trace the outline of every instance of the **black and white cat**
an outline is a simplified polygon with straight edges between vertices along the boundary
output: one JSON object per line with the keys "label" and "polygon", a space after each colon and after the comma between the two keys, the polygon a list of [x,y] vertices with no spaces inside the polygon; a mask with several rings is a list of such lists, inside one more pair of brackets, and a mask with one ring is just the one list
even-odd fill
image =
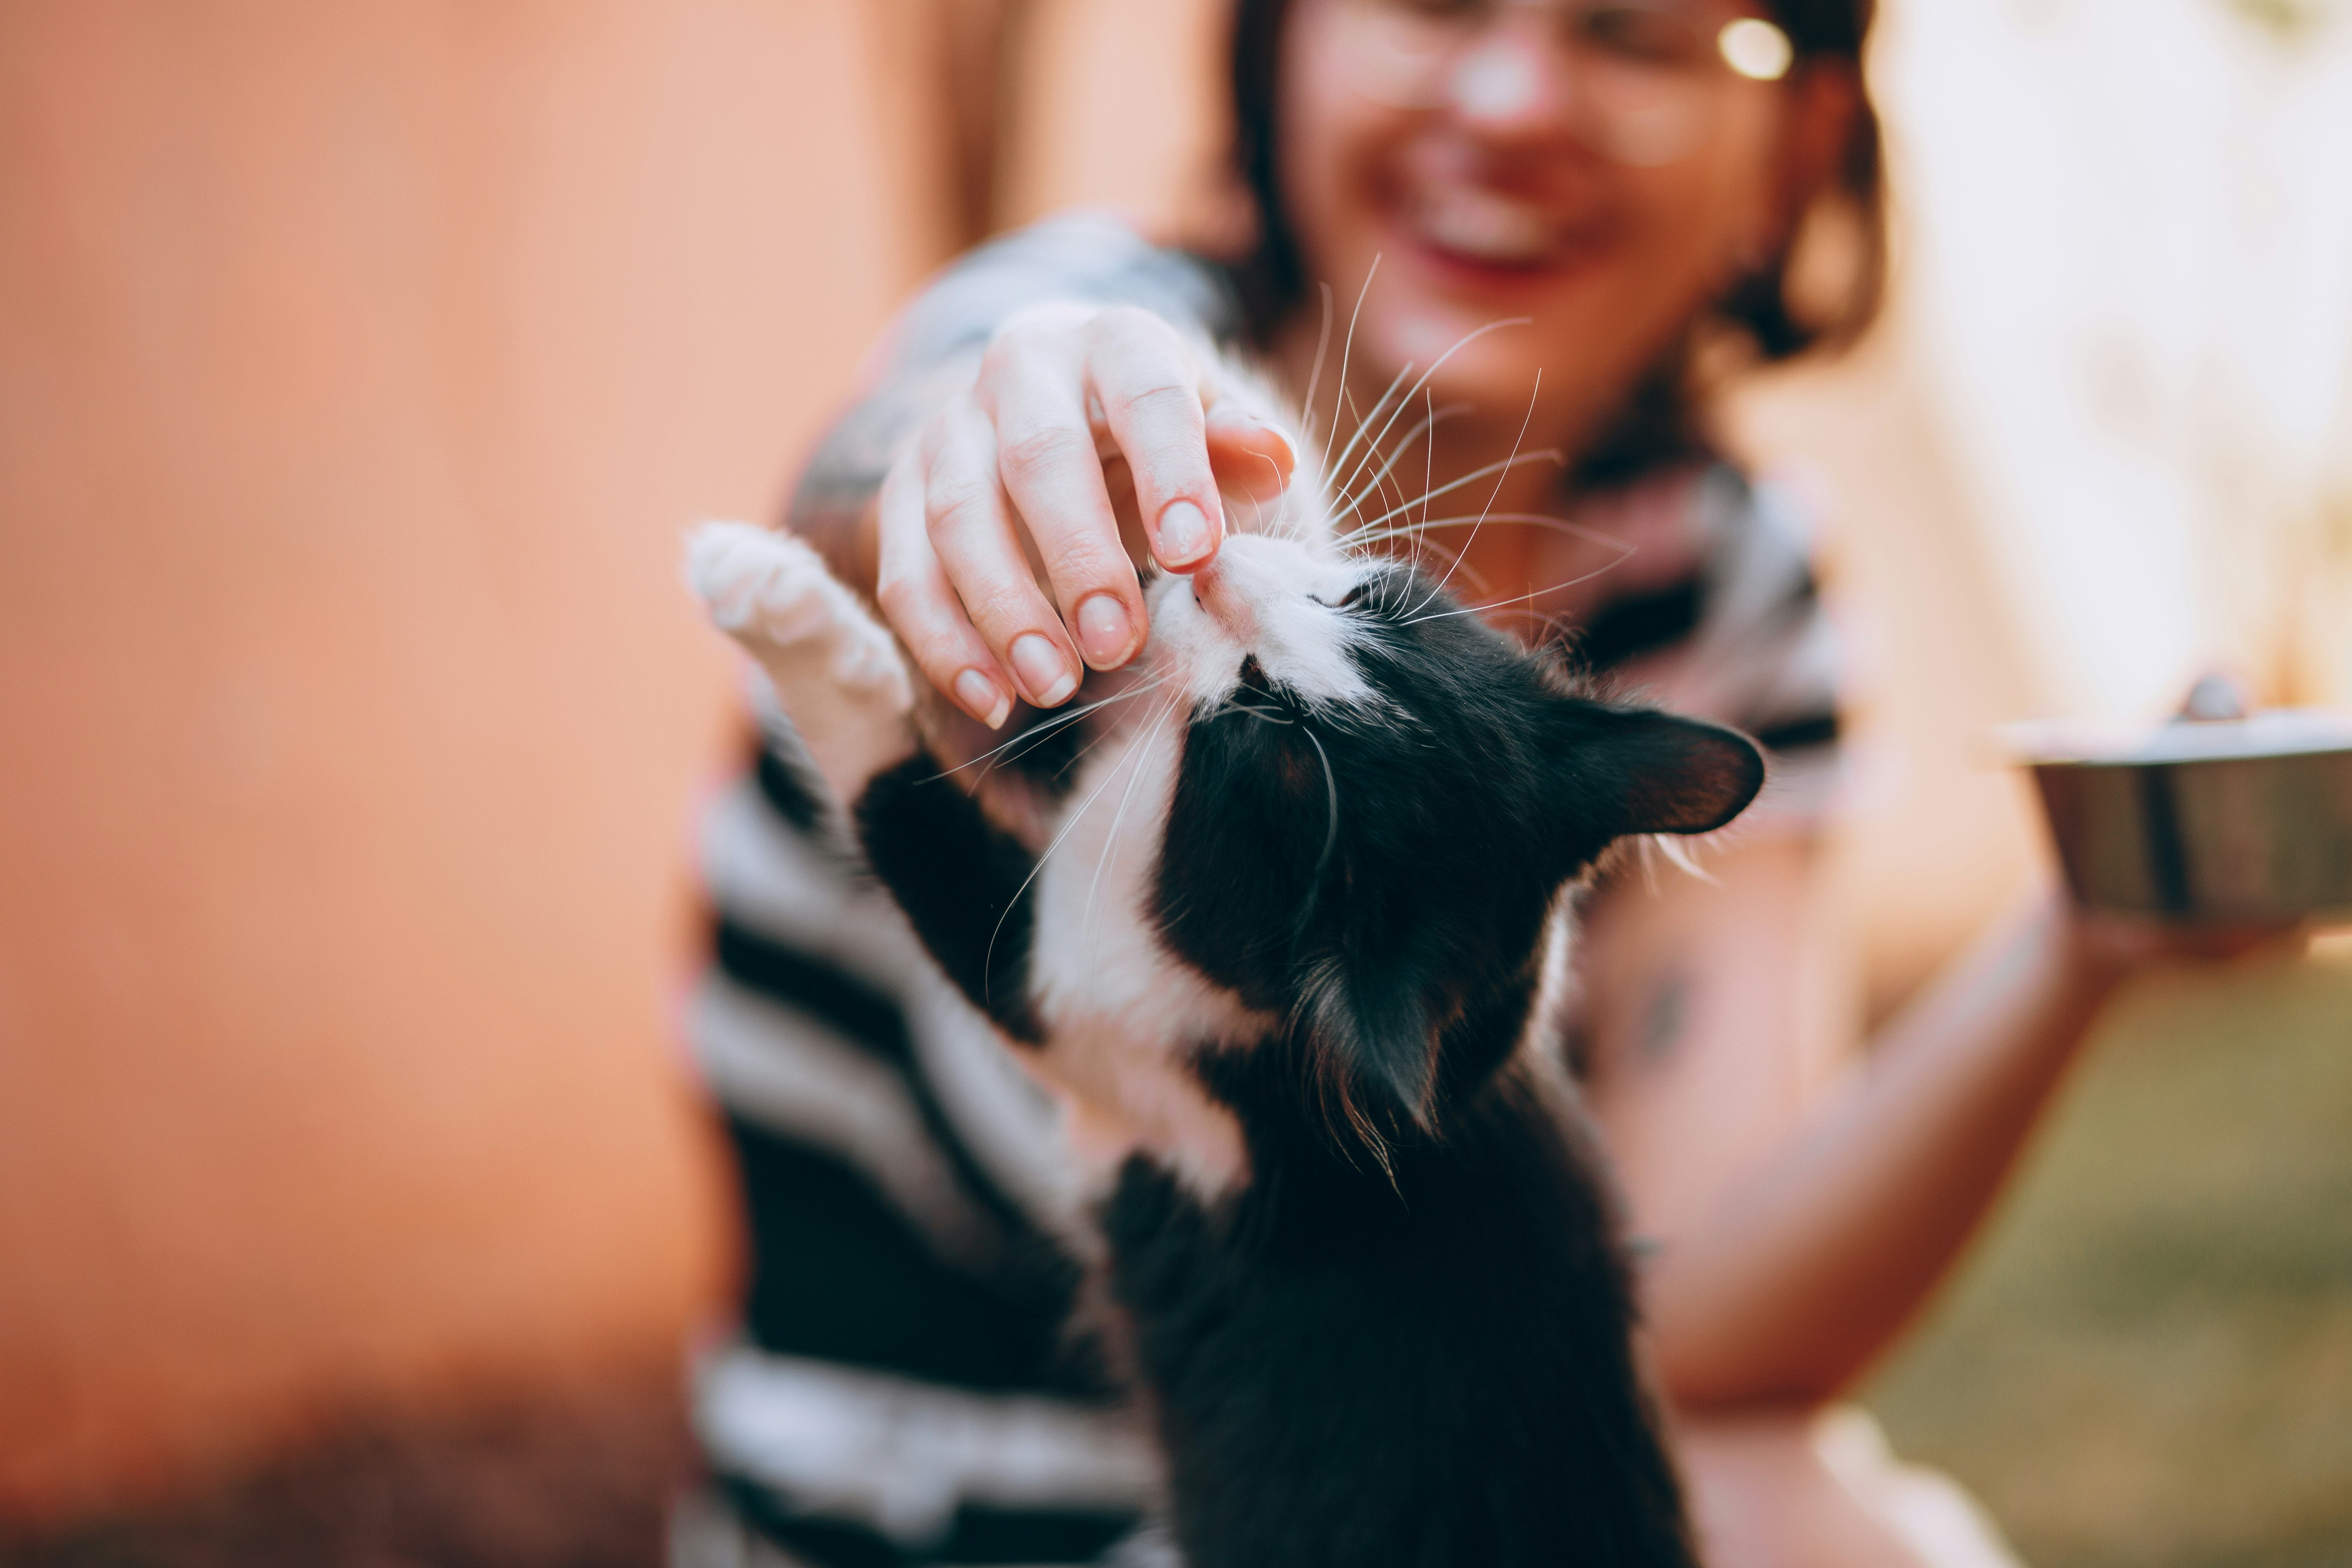
{"label": "black and white cat", "polygon": [[1219,1568],[1695,1563],[1676,1481],[1635,1363],[1633,1291],[1608,1184],[1546,1031],[1568,979],[1569,889],[1622,837],[1712,831],[1741,811],[1763,780],[1761,753],[1733,731],[1584,696],[1551,656],[1525,651],[1403,561],[1349,552],[1332,540],[1323,489],[1303,464],[1274,531],[1234,534],[1208,569],[1147,584],[1152,636],[1138,660],[976,767],[946,737],[961,723],[915,679],[890,634],[804,543],[744,524],[709,524],[691,540],[688,575],[718,622],[757,657],[877,872],[940,965],[1063,1098],[1101,1239],[1102,1268],[1167,1452],[1173,1532],[1188,1562]]}

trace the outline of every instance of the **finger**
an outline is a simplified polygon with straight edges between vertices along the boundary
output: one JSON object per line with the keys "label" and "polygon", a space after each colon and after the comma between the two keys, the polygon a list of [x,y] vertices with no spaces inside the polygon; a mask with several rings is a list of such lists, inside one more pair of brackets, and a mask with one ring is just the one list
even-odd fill
{"label": "finger", "polygon": [[1076,690],[1082,668],[1059,617],[1040,588],[1014,532],[1014,521],[998,477],[997,446],[987,419],[968,403],[951,409],[935,423],[925,443],[923,500],[929,539],[947,579],[971,624],[1029,703],[1043,708],[1056,706]]}
{"label": "finger", "polygon": [[975,400],[993,426],[998,474],[1021,526],[1033,542],[1066,620],[1088,663],[1098,668],[1115,668],[1131,658],[1143,639],[1146,616],[1139,580],[1124,548],[1097,447],[1087,418],[1084,390],[1069,362],[1041,355],[1004,356],[988,369]]}
{"label": "finger", "polygon": [[1190,351],[1165,321],[1139,309],[1114,309],[1099,313],[1087,323],[1087,386],[1133,475],[1139,507],[1156,561],[1171,571],[1193,571],[1213,558],[1225,529],[1223,511],[1208,451],[1201,380]]}
{"label": "finger", "polygon": [[991,730],[1000,729],[1010,713],[1013,684],[965,613],[933,549],[928,532],[919,458],[911,451],[887,473],[878,498],[880,543],[876,600],[928,681]]}
{"label": "finger", "polygon": [[1212,469],[1221,490],[1227,495],[1238,495],[1262,505],[1276,501],[1287,488],[1295,473],[1297,458],[1291,438],[1278,426],[1235,400],[1213,402],[1206,414],[1205,436]]}

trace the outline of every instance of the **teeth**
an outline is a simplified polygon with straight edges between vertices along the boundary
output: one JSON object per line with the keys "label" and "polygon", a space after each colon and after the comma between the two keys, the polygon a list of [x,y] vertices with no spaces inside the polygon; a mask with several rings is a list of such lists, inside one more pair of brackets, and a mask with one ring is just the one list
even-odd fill
{"label": "teeth", "polygon": [[1553,228],[1538,210],[1526,204],[1476,190],[1456,189],[1434,195],[1423,203],[1419,215],[1422,230],[1440,247],[1476,259],[1521,265],[1543,259],[1553,247]]}

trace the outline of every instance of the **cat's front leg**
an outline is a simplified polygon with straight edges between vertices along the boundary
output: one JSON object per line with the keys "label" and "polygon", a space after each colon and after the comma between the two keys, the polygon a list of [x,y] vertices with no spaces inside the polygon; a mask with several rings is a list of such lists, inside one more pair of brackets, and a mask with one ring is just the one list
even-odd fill
{"label": "cat's front leg", "polygon": [[911,756],[918,745],[911,721],[912,688],[906,662],[891,634],[829,570],[814,550],[791,535],[738,521],[704,523],[688,539],[685,576],[716,624],[751,653],[774,687],[777,698],[839,804],[854,806],[876,775]]}

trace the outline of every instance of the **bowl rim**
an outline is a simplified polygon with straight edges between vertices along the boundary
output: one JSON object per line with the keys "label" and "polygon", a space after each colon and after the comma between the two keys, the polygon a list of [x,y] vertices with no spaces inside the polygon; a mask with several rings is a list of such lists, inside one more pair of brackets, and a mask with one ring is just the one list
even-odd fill
{"label": "bowl rim", "polygon": [[1996,731],[1996,742],[2013,764],[2033,768],[2101,768],[2168,767],[2215,763],[2239,763],[2352,752],[2352,711],[2325,708],[2283,708],[2260,710],[2242,719],[2216,721],[2177,719],[2156,724],[2130,725],[2065,720],[2024,721],[2001,726]]}

